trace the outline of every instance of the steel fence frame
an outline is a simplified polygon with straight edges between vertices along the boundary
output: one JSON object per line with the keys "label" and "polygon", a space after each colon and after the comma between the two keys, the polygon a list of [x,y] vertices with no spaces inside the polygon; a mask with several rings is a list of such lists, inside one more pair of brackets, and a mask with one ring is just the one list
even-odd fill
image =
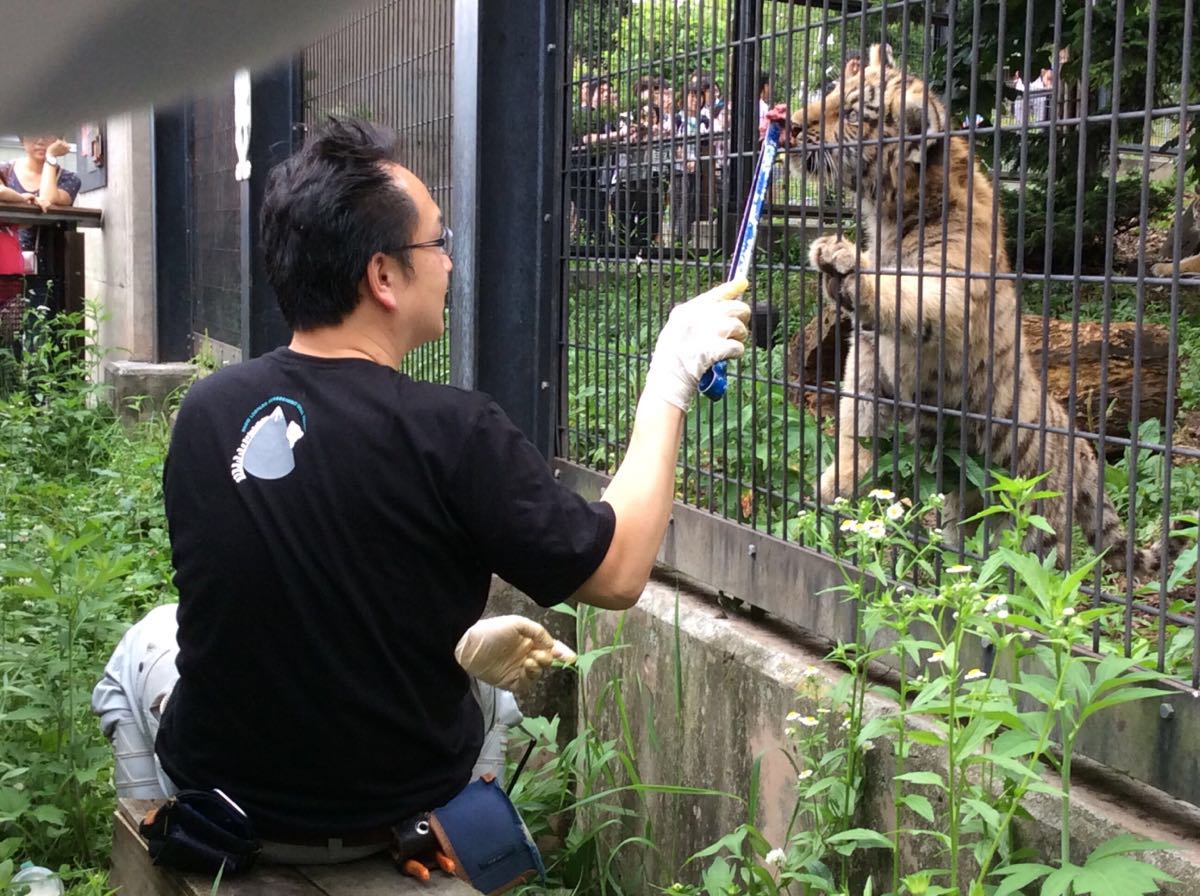
{"label": "steel fence frame", "polygon": [[[1045,9],[1029,3],[1020,19],[1005,21],[1006,4],[888,0],[881,3],[700,0],[665,12],[651,3],[573,3],[565,117],[575,132],[564,152],[563,411],[556,464],[565,480],[596,496],[619,461],[654,336],[669,307],[719,278],[758,144],[753,103],[761,68],[806,96],[819,91],[812,82],[881,33],[892,35],[897,67],[952,97],[963,118],[935,135],[947,148],[952,137],[966,138],[968,162],[984,165],[995,193],[989,266],[952,275],[923,269],[917,303],[942,301],[950,278],[986,284],[995,316],[997,287],[1018,289],[1016,313],[1041,314],[1040,377],[1045,384],[1050,372],[1050,327],[1058,302],[1068,311],[1066,427],[1005,418],[987,409],[948,407],[942,389],[966,377],[967,351],[958,370],[946,370],[941,348],[936,396],[881,399],[879,365],[871,392],[859,395],[894,446],[905,440],[899,409],[934,420],[939,455],[946,446],[968,456],[967,426],[1008,426],[1014,448],[1026,429],[1036,435],[1044,469],[1049,435],[1089,441],[1102,462],[1112,447],[1127,453],[1123,516],[1130,559],[1138,533],[1138,501],[1155,500],[1164,523],[1172,514],[1172,481],[1200,460],[1200,447],[1179,443],[1177,400],[1182,287],[1177,264],[1167,276],[1152,276],[1144,237],[1124,272],[1114,259],[1120,173],[1136,158],[1138,227],[1150,230],[1152,171],[1165,120],[1177,131],[1181,171],[1190,123],[1200,111],[1194,97],[1195,24],[1190,4],[1183,13],[1181,71],[1160,72],[1154,44],[1165,5],[1151,1],[1146,88],[1138,109],[1121,106],[1125,2],[1116,2],[1116,37],[1100,31],[1092,4],[1085,5],[1081,41],[1073,42],[1061,2],[1044,22]],[[736,368],[727,400],[692,412],[687,422],[679,501],[661,560],[688,576],[831,639],[853,637],[853,613],[820,592],[841,581],[835,565],[788,524],[803,514],[830,517],[831,507],[794,496],[810,465],[819,471],[829,440],[819,419],[802,410],[855,393],[821,372],[840,369],[847,345],[838,324],[813,347],[805,343],[805,326],[825,313],[828,301],[795,251],[800,236],[855,228],[864,218],[864,193],[845,193],[801,167],[782,171],[757,270],[756,312],[796,342],[785,352],[761,337]],[[1098,733],[1080,746],[1082,753],[1200,805],[1200,782],[1172,752],[1200,731],[1200,715],[1191,696],[1200,684],[1200,632],[1194,620],[1198,575],[1172,609],[1164,568],[1155,594],[1135,594],[1131,580],[1116,594],[1097,566],[1091,599],[1125,606],[1121,648],[1128,654],[1144,619],[1159,669],[1166,668],[1169,625],[1186,641],[1187,670],[1158,704],[1125,706],[1117,723],[1133,735],[1124,744]],[[725,130],[689,131],[688,119],[645,140],[656,120],[640,102],[625,119],[594,102],[592,78],[605,77],[631,106],[633,85],[643,77],[664,77],[676,90],[724,74],[730,87]],[[680,206],[672,200],[681,160],[714,167],[723,186],[704,228],[685,221],[682,242],[662,238]],[[1165,392],[1158,440],[1144,436],[1142,377],[1153,305],[1166,326]],[[1080,392],[1080,325],[1090,291],[1100,291],[1097,396]],[[1030,86],[1041,54],[1056,86],[1027,91],[1018,117],[1003,52],[1007,39],[1022,45],[1022,83]],[[1129,433],[1110,431],[1110,373],[1123,363],[1132,365]],[[917,490],[922,485],[922,446],[916,442],[911,473],[902,473],[900,451],[874,453],[872,466]],[[1085,210],[1094,194],[1103,198],[1102,264],[1085,257]],[[1012,271],[995,270],[1007,190],[1015,195]],[[1132,303],[1132,357],[1118,360],[1113,306],[1117,295]],[[1057,258],[1060,202],[1076,221],[1064,262]],[[937,490],[969,495],[966,473],[950,481],[938,463]],[[1161,489],[1139,491],[1139,470],[1158,464]],[[1178,77],[1178,101],[1164,101],[1155,79]],[[1177,223],[1186,204],[1182,175],[1170,200]],[[1075,169],[1096,171],[1108,187],[1096,194]],[[679,102],[660,85],[643,96],[660,105]],[[995,64],[980,70],[980,49],[995,39]],[[642,171],[655,164],[670,166],[667,185]],[[1179,260],[1184,228],[1175,226],[1169,256]],[[1142,124],[1140,145],[1131,156],[1128,124]],[[1045,119],[1030,120],[1027,110],[1044,96]],[[1101,100],[1092,78],[1109,90],[1108,108],[1091,108]],[[969,324],[985,327],[991,353],[995,317]],[[1099,408],[1094,426],[1079,424],[1089,407]],[[1095,54],[1115,44],[1111,67]],[[875,249],[875,284],[887,262]],[[1047,233],[1041,258],[1026,251]],[[1039,420],[1045,421],[1049,391],[1043,386]],[[1066,453],[1067,481],[1073,482],[1074,452]],[[981,465],[991,466],[991,439],[987,439]],[[1054,192],[1074,179],[1073,197]],[[1064,85],[1062,71],[1078,71],[1078,79]],[[907,139],[878,137],[877,148]],[[946,434],[948,425],[958,427],[957,446]],[[1044,177],[1032,159],[1044,151]],[[812,360],[813,378],[795,359]],[[1013,323],[1020,352],[1022,320]],[[938,66],[938,58],[968,62]]]}

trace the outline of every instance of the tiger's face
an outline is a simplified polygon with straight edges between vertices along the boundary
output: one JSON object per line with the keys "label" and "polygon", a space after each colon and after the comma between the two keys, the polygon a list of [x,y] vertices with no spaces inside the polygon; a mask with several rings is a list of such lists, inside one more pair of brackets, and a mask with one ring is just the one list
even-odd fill
{"label": "tiger's face", "polygon": [[847,70],[829,93],[793,114],[793,132],[800,145],[803,165],[811,175],[829,179],[840,188],[854,191],[861,187],[869,199],[881,193],[883,179],[896,183],[904,166],[924,166],[940,144],[945,132],[946,113],[942,104],[919,79],[902,73],[892,58],[890,47],[878,44],[871,47],[865,64],[860,71]]}

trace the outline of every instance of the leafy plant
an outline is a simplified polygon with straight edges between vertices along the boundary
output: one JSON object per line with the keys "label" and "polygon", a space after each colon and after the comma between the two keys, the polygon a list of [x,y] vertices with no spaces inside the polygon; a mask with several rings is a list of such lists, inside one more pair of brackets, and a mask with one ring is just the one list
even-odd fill
{"label": "leafy plant", "polygon": [[111,752],[90,709],[90,692],[122,631],[146,609],[170,598],[170,564],[160,485],[168,429],[161,418],[129,429],[117,421],[88,377],[97,360],[80,350],[93,343],[80,316],[33,316],[27,328],[17,387],[0,401],[0,859],[0,885],[21,859],[57,868],[73,894],[104,893],[112,805]]}
{"label": "leafy plant", "polygon": [[[936,538],[915,543],[912,536],[941,504],[939,499],[914,507],[879,489],[857,505],[842,505],[842,557],[846,558],[844,594],[858,603],[861,637],[847,657],[844,647],[830,656],[865,682],[865,664],[883,660],[898,673],[896,685],[874,685],[871,690],[895,703],[899,712],[851,725],[852,742],[859,747],[885,740],[893,753],[893,828],[887,832],[893,855],[890,893],[1011,894],[1039,879],[1047,893],[1153,893],[1165,875],[1130,854],[1161,846],[1138,838],[1123,838],[1100,847],[1079,866],[1072,861],[1070,813],[1072,749],[1085,723],[1100,711],[1123,702],[1160,696],[1142,656],[1084,656],[1089,626],[1120,610],[1109,605],[1089,609],[1081,588],[1093,565],[1086,563],[1065,574],[1021,548],[1027,530],[1049,526],[1028,509],[1047,495],[1035,482],[995,476],[994,503],[981,517],[1003,514],[1012,523],[1001,529],[1001,543],[977,569],[941,557]],[[1060,800],[1062,818],[1058,864],[1037,863],[1014,849],[1012,825],[1022,815],[1026,795],[1046,792]],[[944,757],[945,773],[908,770],[913,748],[932,748]],[[925,841],[932,851],[932,863],[907,868],[902,841]],[[987,644],[999,658],[988,668],[976,658]],[[1046,767],[1058,773],[1058,785],[1043,777]],[[930,796],[943,806],[937,825]],[[934,586],[913,588],[913,580]],[[1031,697],[1034,710],[1019,701]],[[836,886],[850,883],[843,874]]]}

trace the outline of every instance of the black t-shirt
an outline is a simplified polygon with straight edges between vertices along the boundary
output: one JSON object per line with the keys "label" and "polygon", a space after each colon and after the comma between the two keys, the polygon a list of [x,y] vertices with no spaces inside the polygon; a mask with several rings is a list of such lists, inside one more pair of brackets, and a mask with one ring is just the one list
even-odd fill
{"label": "black t-shirt", "polygon": [[155,748],[167,773],[180,787],[220,787],[247,810],[265,838],[274,830],[348,832],[390,823],[441,805],[465,785],[482,740],[482,718],[452,651],[460,635],[482,615],[493,571],[546,607],[567,598],[595,571],[610,545],[615,519],[609,505],[588,503],[553,479],[543,458],[486,395],[422,383],[367,360],[316,358],[283,349],[223,370],[194,384],[180,408],[164,473],[165,501],[179,595],[179,680],[165,712]]}

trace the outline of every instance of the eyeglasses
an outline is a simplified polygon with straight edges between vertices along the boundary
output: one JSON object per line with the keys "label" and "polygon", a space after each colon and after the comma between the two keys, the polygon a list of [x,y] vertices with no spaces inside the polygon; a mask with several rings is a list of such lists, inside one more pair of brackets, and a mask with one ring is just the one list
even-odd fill
{"label": "eyeglasses", "polygon": [[442,237],[435,239],[396,247],[395,251],[420,248],[442,248],[445,254],[449,256],[452,252],[452,242],[453,234],[451,230],[448,226],[443,226]]}

